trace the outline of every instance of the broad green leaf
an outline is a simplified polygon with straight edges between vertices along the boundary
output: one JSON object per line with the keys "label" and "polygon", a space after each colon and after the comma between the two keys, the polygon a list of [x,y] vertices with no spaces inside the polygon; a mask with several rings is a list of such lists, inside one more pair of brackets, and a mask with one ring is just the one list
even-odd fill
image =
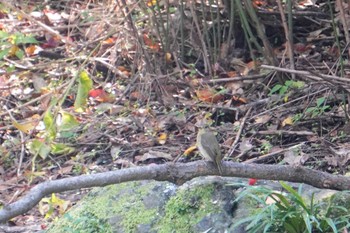
{"label": "broad green leaf", "polygon": [[80,125],[79,121],[77,120],[75,116],[67,112],[61,111],[60,114],[61,117],[60,118],[58,123],[57,123],[59,131],[69,131],[73,130],[78,126]]}
{"label": "broad green leaf", "polygon": [[89,92],[92,89],[93,83],[88,74],[86,71],[81,71],[79,75],[79,82],[77,94],[76,99],[74,105],[74,109],[78,112],[83,112],[87,104],[87,100]]}
{"label": "broad green leaf", "polygon": [[56,127],[54,123],[54,119],[52,113],[51,115],[51,111],[46,111],[44,115],[43,120],[45,126],[46,132],[49,136],[50,140],[52,140],[56,138]]}
{"label": "broad green leaf", "polygon": [[60,137],[65,138],[75,137],[75,132],[78,127],[80,124],[74,115],[71,114],[63,111],[61,111],[59,116],[57,119],[57,130],[60,134]]}
{"label": "broad green leaf", "polygon": [[37,139],[34,139],[33,141],[28,144],[30,153],[32,153],[34,155],[39,155],[42,159],[46,159],[46,158],[49,154],[51,150],[50,146],[41,141]]}

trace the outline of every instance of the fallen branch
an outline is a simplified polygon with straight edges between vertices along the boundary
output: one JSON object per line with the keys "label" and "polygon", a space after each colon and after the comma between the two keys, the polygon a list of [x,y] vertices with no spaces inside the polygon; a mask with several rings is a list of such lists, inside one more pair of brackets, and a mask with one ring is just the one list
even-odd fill
{"label": "fallen branch", "polygon": [[[119,170],[96,174],[86,175],[45,182],[37,185],[26,195],[21,199],[13,203],[6,205],[0,211],[0,223],[6,222],[12,218],[28,211],[34,207],[42,198],[49,194],[72,190],[120,183],[129,181],[146,180],[168,181],[173,183],[180,184],[199,176],[218,175],[218,171],[212,162],[197,161],[189,163],[169,163],[161,165],[153,165]],[[339,190],[350,190],[350,178],[343,176],[330,174],[302,167],[298,167],[277,165],[270,165],[248,164],[229,162],[223,162],[223,176],[253,178],[272,180],[281,180],[293,182],[304,183],[320,188],[325,188]]]}

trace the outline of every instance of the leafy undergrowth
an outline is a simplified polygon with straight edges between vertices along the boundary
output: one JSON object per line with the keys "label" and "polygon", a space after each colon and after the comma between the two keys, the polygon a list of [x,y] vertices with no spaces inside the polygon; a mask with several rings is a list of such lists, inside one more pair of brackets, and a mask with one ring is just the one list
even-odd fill
{"label": "leafy undergrowth", "polygon": [[[215,131],[226,160],[253,163],[300,165],[336,174],[346,174],[348,170],[348,107],[349,73],[347,36],[344,32],[338,5],[324,1],[304,2],[294,6],[294,65],[298,72],[291,69],[282,25],[277,6],[262,1],[254,3],[253,7],[265,29],[267,41],[271,44],[273,59],[268,59],[262,48],[263,39],[254,38],[258,31],[250,24],[228,23],[228,17],[245,23],[244,18],[230,15],[230,6],[222,5],[218,7],[173,3],[169,5],[155,1],[126,1],[56,1],[48,2],[30,0],[22,2],[1,3],[0,22],[0,106],[0,143],[1,203],[5,204],[21,197],[32,186],[43,181],[90,173],[171,161],[186,162],[201,159],[194,147],[197,127],[210,126]],[[49,222],[61,211],[65,211],[67,203],[55,196],[45,201],[28,215],[14,219],[14,224],[20,225],[35,222],[37,216],[46,215]],[[76,194],[72,193],[68,199],[75,198]]]}

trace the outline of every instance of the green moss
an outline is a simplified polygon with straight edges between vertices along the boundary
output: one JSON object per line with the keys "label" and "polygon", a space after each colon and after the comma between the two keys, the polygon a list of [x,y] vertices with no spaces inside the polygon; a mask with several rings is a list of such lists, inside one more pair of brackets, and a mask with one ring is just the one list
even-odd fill
{"label": "green moss", "polygon": [[[151,182],[143,185],[139,182],[130,182],[122,184],[113,185],[102,188],[96,188],[83,199],[78,206],[73,209],[56,223],[57,224],[47,232],[85,232],[92,232],[88,230],[95,225],[100,225],[104,229],[102,230],[95,228],[93,232],[110,232],[109,217],[118,216],[124,229],[124,232],[134,232],[139,224],[145,224],[151,222],[158,211],[158,209],[146,209],[141,199],[155,186]],[[63,231],[59,231],[58,229],[67,229]],[[84,224],[79,224],[80,222],[84,222]],[[83,226],[87,226],[84,230]]]}
{"label": "green moss", "polygon": [[209,213],[214,213],[219,211],[218,207],[211,201],[214,190],[214,185],[210,185],[205,187],[197,187],[191,190],[180,190],[177,195],[171,198],[167,203],[165,209],[165,215],[163,219],[158,223],[156,228],[157,232],[161,233],[165,233],[172,232],[176,229],[176,232],[193,232],[192,226],[196,225],[199,221]]}
{"label": "green moss", "polygon": [[[342,216],[348,216],[350,213],[350,203],[349,201],[350,197],[350,193],[345,191],[346,192],[339,192],[334,194],[330,197],[326,198],[322,200],[329,209],[329,216],[333,218],[338,218]],[[340,207],[342,208],[337,208]]]}
{"label": "green moss", "polygon": [[110,224],[106,221],[108,220],[102,220],[97,217],[93,213],[85,212],[85,213],[79,216],[79,218],[74,218],[68,214],[63,217],[67,219],[67,221],[71,223],[70,225],[64,225],[59,229],[61,230],[56,229],[52,229],[52,232],[65,233],[93,233],[97,232],[97,233],[101,232],[112,233],[112,230]]}

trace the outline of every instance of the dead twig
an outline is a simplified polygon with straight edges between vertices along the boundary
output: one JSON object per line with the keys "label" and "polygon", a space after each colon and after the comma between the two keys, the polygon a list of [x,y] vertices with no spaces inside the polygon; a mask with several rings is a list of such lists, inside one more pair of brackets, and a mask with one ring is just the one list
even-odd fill
{"label": "dead twig", "polygon": [[316,133],[308,131],[296,131],[278,130],[267,130],[265,131],[260,131],[256,132],[256,134],[265,135],[283,135],[281,134],[290,135],[307,136],[313,136],[317,135]]}
{"label": "dead twig", "polygon": [[231,148],[228,154],[228,157],[231,157],[233,153],[234,152],[239,140],[241,135],[246,121],[251,112],[252,108],[251,106],[246,113],[244,117],[241,121],[240,127],[239,130],[236,135],[235,141],[232,143]]}
{"label": "dead twig", "polygon": [[269,158],[284,152],[289,151],[300,147],[305,143],[301,143],[301,144],[296,145],[283,149],[272,152],[262,156],[256,157],[258,158],[249,159],[243,162],[247,164],[260,162],[263,161],[264,161]]}

